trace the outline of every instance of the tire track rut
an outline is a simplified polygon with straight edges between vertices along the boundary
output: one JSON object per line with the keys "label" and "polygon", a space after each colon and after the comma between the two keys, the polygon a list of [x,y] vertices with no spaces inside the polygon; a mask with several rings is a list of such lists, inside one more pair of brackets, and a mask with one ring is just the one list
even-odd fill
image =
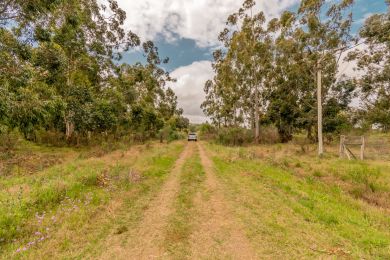
{"label": "tire track rut", "polygon": [[204,196],[198,196],[196,200],[196,206],[200,215],[197,221],[198,227],[191,237],[191,258],[198,259],[257,259],[256,255],[249,241],[245,235],[245,231],[234,217],[234,212],[229,208],[217,179],[214,173],[212,161],[207,156],[201,144],[198,145],[201,161],[206,174],[206,190]]}
{"label": "tire track rut", "polygon": [[168,218],[174,212],[173,205],[174,200],[180,188],[179,177],[183,166],[186,160],[193,154],[195,147],[194,145],[188,144],[176,162],[174,167],[169,176],[163,185],[156,198],[151,203],[144,213],[143,219],[136,229],[130,232],[128,242],[124,244],[120,238],[114,238],[108,247],[110,249],[104,253],[100,259],[149,259],[164,258],[166,255],[163,245]]}

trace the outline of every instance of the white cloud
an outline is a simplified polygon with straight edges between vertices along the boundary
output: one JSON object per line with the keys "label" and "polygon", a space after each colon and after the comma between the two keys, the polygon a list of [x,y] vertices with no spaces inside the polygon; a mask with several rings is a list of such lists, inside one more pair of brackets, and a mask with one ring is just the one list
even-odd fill
{"label": "white cloud", "polygon": [[[223,28],[228,15],[238,10],[242,4],[244,0],[141,0],[118,0],[119,5],[125,10],[127,14],[126,27],[132,30],[136,33],[144,40],[155,40],[159,35],[168,41],[173,41],[179,38],[186,38],[195,40],[199,47],[209,47],[218,44],[217,38],[219,33]],[[287,8],[298,2],[300,0],[257,0],[256,9],[264,11],[267,16],[273,17],[279,14]]]}
{"label": "white cloud", "polygon": [[[344,78],[344,76],[351,79],[354,78],[361,78],[365,73],[365,71],[360,70],[356,69],[358,68],[356,60],[348,61],[346,59],[349,53],[353,51],[360,50],[360,51],[365,49],[369,47],[364,43],[363,43],[341,54],[339,65],[338,68],[337,79],[340,80]],[[351,106],[356,108],[361,106],[362,105],[362,101],[360,97],[357,97],[352,100]]]}
{"label": "white cloud", "polygon": [[350,78],[358,78],[364,75],[364,71],[357,70],[357,61],[347,61],[346,59],[349,53],[358,50],[363,50],[369,47],[364,43],[363,43],[343,53],[342,54],[340,58],[337,77],[338,79],[344,75]]}
{"label": "white cloud", "polygon": [[[211,61],[203,61],[195,62],[190,65],[177,68],[171,74],[172,77],[177,79],[178,82],[170,83],[170,87],[174,90],[178,98],[179,107],[184,108],[184,116],[190,119],[192,123],[200,123],[205,122],[207,118],[200,107],[205,98],[205,95],[203,89],[206,81],[213,78],[215,74],[211,66]],[[340,78],[343,73],[349,77],[357,77],[362,75],[362,72],[353,69],[357,67],[355,61],[348,62],[343,59],[348,55],[348,51],[342,55],[340,60],[338,77]],[[365,48],[364,44],[349,51]],[[359,100],[354,101],[355,106],[358,106]]]}
{"label": "white cloud", "polygon": [[171,83],[171,87],[175,92],[178,97],[179,108],[181,106],[184,110],[184,116],[190,119],[192,123],[198,123],[205,122],[207,118],[206,117],[200,107],[205,97],[203,89],[206,81],[213,78],[214,74],[211,65],[211,61],[198,61],[200,62],[195,62],[190,65],[178,68],[171,73],[171,76],[177,79],[177,82]]}

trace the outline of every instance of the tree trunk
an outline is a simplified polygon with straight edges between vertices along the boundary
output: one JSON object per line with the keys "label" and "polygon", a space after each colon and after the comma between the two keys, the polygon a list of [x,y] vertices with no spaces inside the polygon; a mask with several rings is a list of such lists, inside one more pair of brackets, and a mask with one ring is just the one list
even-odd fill
{"label": "tree trunk", "polygon": [[69,141],[72,136],[74,132],[74,127],[75,129],[74,123],[71,121],[69,113],[66,117],[65,115],[64,121],[65,119],[66,133],[66,140]]}

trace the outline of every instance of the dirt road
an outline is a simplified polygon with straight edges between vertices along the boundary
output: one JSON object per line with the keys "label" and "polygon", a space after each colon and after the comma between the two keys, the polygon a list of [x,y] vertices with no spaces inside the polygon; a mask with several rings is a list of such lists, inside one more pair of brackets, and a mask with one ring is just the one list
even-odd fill
{"label": "dirt road", "polygon": [[234,217],[234,214],[225,199],[219,183],[214,173],[213,165],[211,161],[208,157],[201,143],[198,144],[201,161],[206,174],[205,193],[202,198],[198,198],[196,205],[199,209],[200,215],[198,221],[199,225],[197,230],[193,234],[191,241],[192,249],[192,256],[197,259],[256,259],[255,254],[249,242],[244,233],[243,229]]}
{"label": "dirt road", "polygon": [[168,259],[172,258],[168,250],[169,246],[164,239],[168,226],[169,217],[175,214],[174,202],[180,188],[180,177],[183,173],[183,166],[190,158],[197,156],[200,161],[206,176],[205,180],[193,200],[193,206],[196,212],[191,221],[191,232],[188,241],[190,255],[186,256],[190,259],[256,259],[255,254],[243,230],[237,222],[231,209],[225,199],[219,183],[213,171],[213,166],[201,143],[189,143],[176,162],[174,167],[159,193],[145,210],[143,217],[136,229],[130,231],[125,243],[120,237],[111,237],[104,246],[107,250],[99,257],[103,259]]}

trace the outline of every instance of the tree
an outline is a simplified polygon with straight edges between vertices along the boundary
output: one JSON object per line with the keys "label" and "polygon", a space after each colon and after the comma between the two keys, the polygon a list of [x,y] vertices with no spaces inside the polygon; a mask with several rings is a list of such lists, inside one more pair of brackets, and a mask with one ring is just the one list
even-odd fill
{"label": "tree", "polygon": [[[247,0],[239,11],[228,18],[227,27],[220,35],[219,39],[224,43],[224,49],[215,52],[213,67],[217,75],[205,84],[206,99],[202,106],[206,115],[210,116],[214,124],[221,126],[250,126],[256,128],[255,141],[259,135],[259,121],[265,121],[272,122],[278,129],[281,142],[286,142],[292,139],[293,132],[298,129],[306,129],[309,138],[313,140],[313,130],[315,125],[322,114],[317,119],[317,104],[320,109],[325,101],[330,100],[331,90],[338,81],[336,76],[341,52],[349,48],[354,39],[350,33],[352,18],[352,14],[348,12],[353,4],[353,0],[344,0],[337,3],[328,3],[324,0],[302,0],[297,12],[286,11],[279,19],[272,19],[265,28],[265,18],[263,13],[253,14],[254,1]],[[323,87],[318,92],[316,83],[313,79],[320,70]],[[316,101],[317,92],[323,96],[320,100]]]}
{"label": "tree", "polygon": [[364,72],[363,77],[356,80],[362,94],[362,100],[364,101],[366,113],[366,119],[372,124],[378,124],[384,131],[390,131],[390,40],[389,36],[390,28],[390,1],[386,1],[389,7],[386,14],[375,14],[368,18],[360,31],[360,37],[364,40],[365,48],[356,50],[350,53],[348,59],[351,60],[357,60],[358,64],[358,70]]}
{"label": "tree", "polygon": [[[263,83],[270,70],[272,58],[271,43],[267,30],[262,29],[266,18],[263,13],[253,14],[253,7],[256,3],[251,0],[246,0],[239,11],[229,16],[227,23],[228,27],[221,32],[219,38],[227,50],[226,54],[221,50],[215,51],[213,68],[217,74],[213,81],[208,81],[205,86],[206,101],[201,105],[207,115],[212,117],[213,121],[219,125],[230,126],[236,126],[248,123],[252,127],[255,129],[255,140],[258,141],[259,137],[259,127],[260,113],[262,98]],[[236,29],[239,24],[239,30]]]}
{"label": "tree", "polygon": [[13,21],[26,25],[26,23],[34,21],[38,19],[46,13],[53,11],[56,7],[59,1],[55,0],[4,0],[0,2],[0,25],[5,25]]}
{"label": "tree", "polygon": [[[120,9],[115,1],[109,1],[109,7],[101,6],[94,0],[72,0],[61,3],[60,7],[45,19],[44,23],[37,27],[34,38],[41,43],[41,49],[49,49],[48,54],[60,52],[64,58],[55,66],[50,66],[55,74],[59,76],[55,80],[55,84],[59,92],[67,104],[64,115],[64,121],[67,139],[71,138],[75,130],[84,132],[88,129],[84,123],[87,116],[87,108],[92,101],[93,91],[99,91],[103,86],[103,74],[113,68],[112,59],[120,59],[120,54],[115,50],[121,47],[125,49],[139,44],[139,39],[131,32],[126,33],[122,27],[126,14]],[[61,75],[56,72],[59,66],[62,71]],[[109,17],[104,17],[105,11],[110,13]],[[56,28],[52,29],[53,23],[57,23]]]}
{"label": "tree", "polygon": [[[280,33],[275,42],[275,69],[272,78],[269,91],[269,108],[268,113],[272,120],[277,126],[282,142],[289,141],[295,128],[306,128],[308,138],[313,140],[312,131],[318,121],[322,113],[317,117],[316,103],[320,109],[324,101],[328,99],[334,84],[338,82],[336,75],[338,67],[337,63],[343,50],[347,49],[353,41],[350,32],[352,17],[351,13],[346,12],[354,1],[344,1],[328,6],[325,1],[315,0],[302,1],[297,13],[287,11],[278,19],[270,21],[269,26],[270,30]],[[322,98],[316,100],[317,87],[314,78],[319,70],[321,70],[321,80],[324,84],[320,90]],[[323,116],[328,117],[327,112]]]}
{"label": "tree", "polygon": [[139,132],[143,139],[154,136],[165,125],[175,120],[181,128],[187,124],[181,116],[182,110],[177,107],[177,98],[172,90],[166,87],[166,82],[174,80],[159,66],[169,60],[160,58],[157,47],[150,41],[141,44],[147,61],[145,65],[138,63],[134,65],[115,65],[121,58],[121,53],[142,43],[136,35],[122,27],[127,14],[120,8],[115,0],[108,0],[104,4],[96,0],[73,0],[65,1],[59,0],[9,1],[0,2],[0,129],[19,128],[26,138],[33,140],[35,132],[44,130],[64,133],[69,144],[84,137],[102,133],[116,136],[126,132]]}

